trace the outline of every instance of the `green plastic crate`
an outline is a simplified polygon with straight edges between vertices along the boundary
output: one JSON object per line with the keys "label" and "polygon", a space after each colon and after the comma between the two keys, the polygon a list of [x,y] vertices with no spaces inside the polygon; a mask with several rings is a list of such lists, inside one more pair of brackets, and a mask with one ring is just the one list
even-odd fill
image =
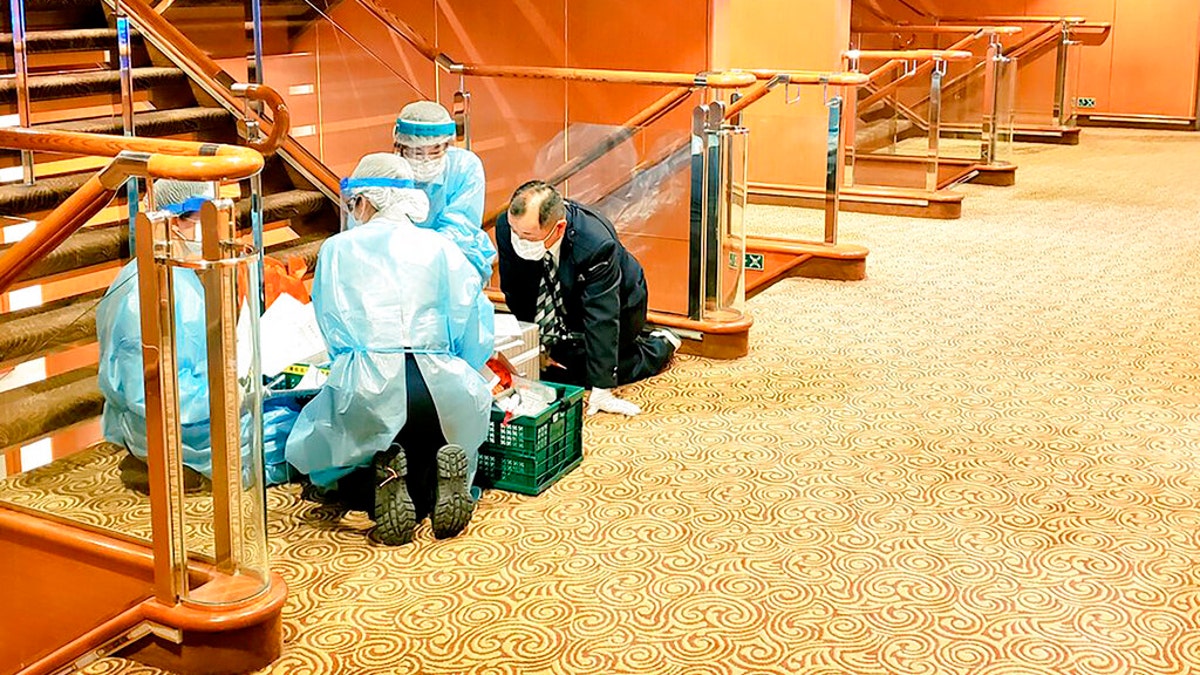
{"label": "green plastic crate", "polygon": [[559,401],[536,417],[514,417],[506,425],[503,421],[504,412],[494,406],[487,440],[480,450],[476,484],[485,488],[496,488],[528,495],[538,495],[582,462],[582,448],[583,388],[545,382],[559,392]]}

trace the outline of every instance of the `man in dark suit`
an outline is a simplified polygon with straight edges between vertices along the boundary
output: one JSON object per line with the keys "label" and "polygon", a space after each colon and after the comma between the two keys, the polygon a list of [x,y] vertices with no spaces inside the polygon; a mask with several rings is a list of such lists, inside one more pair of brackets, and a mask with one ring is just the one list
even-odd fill
{"label": "man in dark suit", "polygon": [[519,319],[539,324],[543,353],[543,378],[550,381],[591,387],[588,414],[601,411],[632,415],[641,411],[638,407],[613,395],[611,388],[661,373],[681,341],[667,330],[646,331],[647,291],[643,268],[620,243],[614,227],[605,217],[583,205],[563,199],[553,187],[541,181],[530,181],[515,190],[508,210],[497,219],[496,233],[501,287],[510,310]]}

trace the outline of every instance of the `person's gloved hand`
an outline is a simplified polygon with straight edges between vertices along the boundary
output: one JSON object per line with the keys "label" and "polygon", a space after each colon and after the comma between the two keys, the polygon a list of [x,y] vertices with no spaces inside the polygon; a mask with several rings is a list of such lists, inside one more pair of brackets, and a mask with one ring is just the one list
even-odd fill
{"label": "person's gloved hand", "polygon": [[593,387],[589,399],[587,415],[592,415],[600,411],[631,416],[638,415],[642,411],[637,405],[619,398],[612,394],[610,390]]}

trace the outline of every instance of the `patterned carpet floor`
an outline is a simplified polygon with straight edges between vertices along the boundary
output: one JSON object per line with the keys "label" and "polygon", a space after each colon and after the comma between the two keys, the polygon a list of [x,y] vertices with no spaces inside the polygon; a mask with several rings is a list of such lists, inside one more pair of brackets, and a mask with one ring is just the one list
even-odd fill
{"label": "patterned carpet floor", "polygon": [[[272,564],[289,583],[284,656],[268,673],[583,674],[1053,674],[1200,673],[1200,215],[1200,135],[1088,129],[1079,147],[1017,146],[1018,185],[1009,189],[969,186],[961,221],[927,221],[846,214],[840,238],[870,247],[869,279],[857,283],[786,280],[748,303],[755,320],[750,356],[725,363],[681,356],[667,373],[623,391],[645,411],[631,420],[602,415],[586,420],[584,463],[538,499],[490,490],[463,536],[436,542],[424,525],[413,545],[389,549],[368,541],[369,521],[302,501],[294,485],[270,491]],[[748,222],[753,233],[816,235],[820,212],[755,206]],[[157,673],[120,659],[104,659],[84,671],[92,675]]]}

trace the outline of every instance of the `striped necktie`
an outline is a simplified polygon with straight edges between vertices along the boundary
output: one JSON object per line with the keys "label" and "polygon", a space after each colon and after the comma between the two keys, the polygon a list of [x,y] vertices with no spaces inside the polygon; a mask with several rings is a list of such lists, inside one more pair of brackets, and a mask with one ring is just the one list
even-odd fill
{"label": "striped necktie", "polygon": [[552,255],[547,253],[543,259],[543,273],[540,285],[537,306],[536,322],[539,326],[540,342],[546,346],[551,346],[558,342],[563,336],[563,305],[561,296],[556,264]]}

